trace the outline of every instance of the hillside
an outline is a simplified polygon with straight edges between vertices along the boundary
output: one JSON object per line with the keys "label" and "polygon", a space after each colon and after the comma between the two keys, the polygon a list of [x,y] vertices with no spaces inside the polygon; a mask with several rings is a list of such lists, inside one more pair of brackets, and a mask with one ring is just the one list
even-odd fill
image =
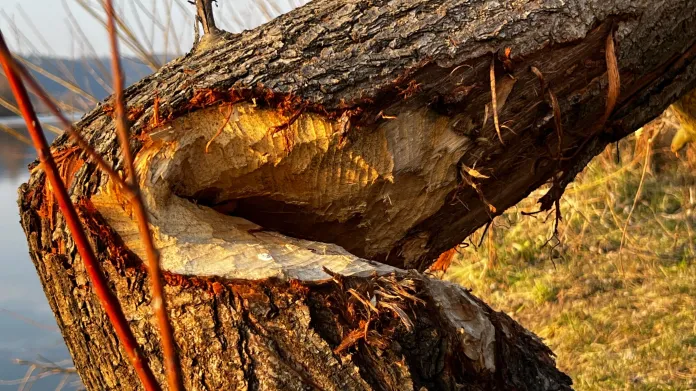
{"label": "hillside", "polygon": [[[25,59],[40,68],[46,73],[56,76],[75,85],[98,101],[103,99],[110,94],[106,89],[110,83],[109,79],[104,76],[109,75],[111,71],[110,63],[108,58],[91,58],[69,59],[44,56],[32,56]],[[32,74],[51,95],[62,102],[76,107],[79,111],[83,111],[92,106],[88,99],[58,83],[45,74],[32,69]],[[137,58],[124,58],[123,65],[127,83],[130,84],[153,72],[150,68]],[[15,102],[4,75],[0,80],[0,97],[11,102]],[[0,116],[14,115],[11,111],[0,105]]]}

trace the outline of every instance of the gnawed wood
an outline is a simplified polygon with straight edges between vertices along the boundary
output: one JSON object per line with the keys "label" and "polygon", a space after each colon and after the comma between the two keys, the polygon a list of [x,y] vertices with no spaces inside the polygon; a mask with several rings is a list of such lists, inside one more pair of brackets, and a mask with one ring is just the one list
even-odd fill
{"label": "gnawed wood", "polygon": [[[688,0],[512,2],[476,0],[416,0],[409,2],[318,0],[254,30],[235,35],[221,33],[126,91],[139,169],[165,269],[171,314],[189,389],[474,389],[569,390],[569,380],[555,368],[551,351],[512,320],[492,310],[461,288],[396,268],[426,269],[439,255],[535,189],[556,177],[551,202],[602,147],[632,132],[694,86],[696,79],[696,10]],[[136,385],[87,283],[82,265],[38,167],[20,194],[22,220],[35,264],[82,378],[90,389],[130,389]],[[80,154],[71,154],[65,163],[76,169],[70,188],[111,281],[156,372],[161,374],[161,357],[148,307],[147,281],[126,202],[104,175]],[[108,100],[77,124],[95,149],[121,168]],[[606,108],[607,84],[605,47],[613,33],[622,88],[605,126],[596,126]],[[490,69],[492,56],[495,76],[509,88],[496,97],[503,146],[491,121],[485,124],[485,106],[491,102]],[[53,144],[56,154],[74,146],[63,136]],[[554,108],[546,102],[549,88],[554,92]]]}
{"label": "gnawed wood", "polygon": [[[371,266],[336,245],[302,242],[271,231],[278,228],[291,235],[342,245],[349,251],[357,248],[353,242],[362,238],[358,252],[368,257],[389,251],[407,231],[440,208],[431,198],[442,199],[457,187],[457,165],[468,139],[451,131],[446,117],[423,111],[402,113],[394,120],[385,122],[356,142],[347,143],[341,122],[328,121],[313,113],[302,114],[285,130],[273,131],[284,121],[272,110],[259,108],[247,103],[237,103],[232,108],[230,121],[213,108],[188,114],[151,133],[152,141],[139,152],[137,165],[162,255],[163,267],[175,273],[215,275],[238,278],[260,278],[283,275],[304,280],[326,277],[321,266],[348,275],[360,271],[391,270],[385,266]],[[110,183],[91,199],[102,214],[124,239],[129,247],[141,255],[137,227],[115,202],[120,197]],[[216,211],[254,218],[262,227],[235,216],[224,216]],[[357,216],[362,216],[359,226],[349,223]],[[204,257],[206,266],[195,260]],[[305,274],[298,275],[303,264]],[[357,239],[354,231],[361,231]]]}

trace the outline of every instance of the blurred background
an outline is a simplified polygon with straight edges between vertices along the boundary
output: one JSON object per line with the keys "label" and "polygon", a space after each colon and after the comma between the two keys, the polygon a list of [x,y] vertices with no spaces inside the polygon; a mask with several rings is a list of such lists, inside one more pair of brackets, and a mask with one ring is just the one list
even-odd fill
{"label": "blurred background", "polygon": [[[545,189],[540,189],[459,245],[452,267],[436,276],[460,283],[496,309],[504,311],[540,336],[558,355],[558,366],[573,378],[577,390],[696,390],[696,241],[696,148],[689,144],[676,155],[669,147],[679,123],[669,109],[660,118],[596,157],[574,183],[570,185],[561,201],[562,221],[556,222],[555,213],[529,215]],[[0,79],[0,329],[0,390],[40,390],[77,389],[81,387],[27,252],[26,240],[19,223],[15,191],[28,177],[27,165],[36,157],[3,75]],[[99,0],[1,0],[0,5],[0,28],[14,52],[70,116],[76,120],[111,93],[109,49]],[[194,7],[185,0],[122,0],[116,2],[126,78],[129,84],[151,73],[170,60],[190,50],[194,35]],[[253,28],[306,2],[299,0],[219,0],[215,12],[219,26],[233,32]],[[50,115],[41,117],[50,140],[60,132]]]}

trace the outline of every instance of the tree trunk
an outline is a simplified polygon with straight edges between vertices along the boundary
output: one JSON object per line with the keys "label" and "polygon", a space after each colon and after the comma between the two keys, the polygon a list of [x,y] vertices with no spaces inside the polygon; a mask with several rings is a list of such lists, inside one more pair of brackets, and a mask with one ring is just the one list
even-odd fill
{"label": "tree trunk", "polygon": [[[575,175],[608,144],[631,133],[696,84],[696,10],[689,0],[575,0],[494,2],[479,0],[413,0],[409,2],[317,0],[254,30],[236,34],[207,35],[193,51],[126,90],[138,170],[166,277],[169,306],[188,389],[438,389],[564,390],[571,381],[555,368],[551,352],[533,335],[457,286],[420,275],[440,254],[541,185],[553,183],[540,207],[549,209]],[[21,188],[19,203],[33,261],[84,384],[94,390],[138,389],[137,381],[93,292],[40,167],[34,167],[29,183]],[[107,178],[65,137],[57,138],[53,150],[107,275],[155,372],[162,376],[161,352],[151,312],[142,252],[126,201]],[[114,129],[113,107],[108,99],[77,124],[95,149],[120,169],[122,165]],[[618,95],[610,93],[618,80],[606,75],[614,53],[619,62],[620,88]]]}

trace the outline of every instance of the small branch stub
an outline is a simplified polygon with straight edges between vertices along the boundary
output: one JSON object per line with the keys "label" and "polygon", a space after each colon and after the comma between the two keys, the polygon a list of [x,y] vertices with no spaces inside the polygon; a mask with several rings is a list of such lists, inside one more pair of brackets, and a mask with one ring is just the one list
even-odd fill
{"label": "small branch stub", "polygon": [[197,18],[203,27],[204,35],[217,35],[220,31],[216,26],[214,18],[212,6],[213,2],[218,2],[215,0],[196,0]]}

